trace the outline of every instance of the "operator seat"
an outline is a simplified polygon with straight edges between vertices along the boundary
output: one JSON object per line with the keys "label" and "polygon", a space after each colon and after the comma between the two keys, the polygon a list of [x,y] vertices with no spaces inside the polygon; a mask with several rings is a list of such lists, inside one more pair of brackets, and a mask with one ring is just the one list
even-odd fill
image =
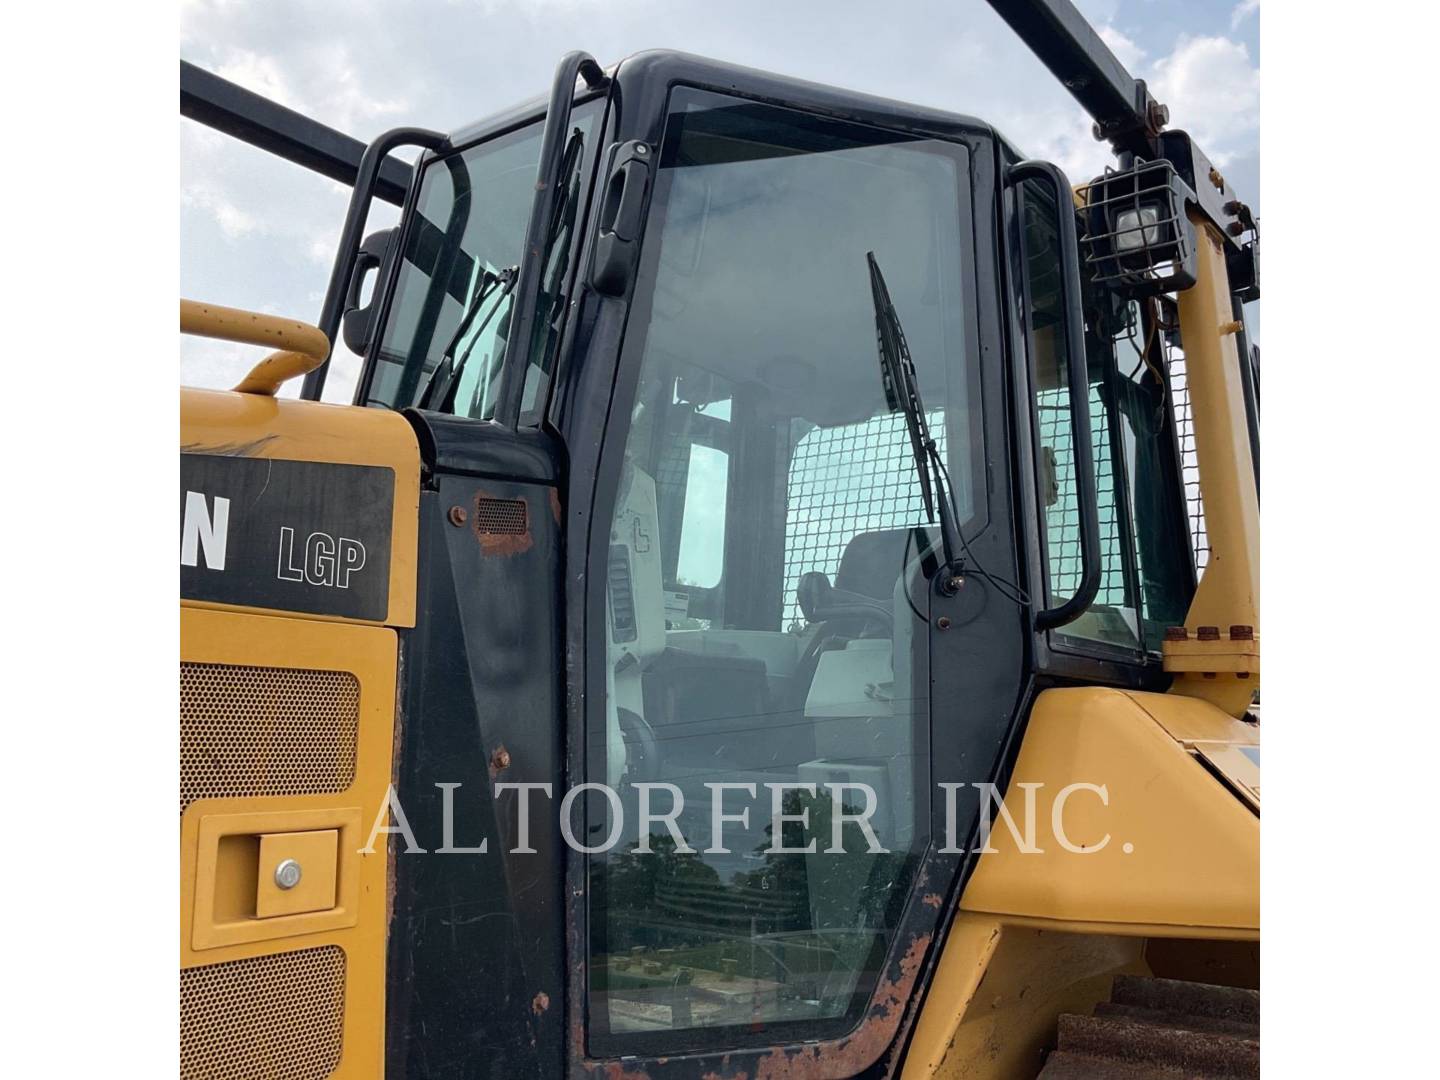
{"label": "operator seat", "polygon": [[847,544],[836,573],[835,588],[869,597],[890,606],[895,584],[906,563],[907,557],[924,548],[923,530],[917,526],[857,533]]}
{"label": "operator seat", "polygon": [[850,538],[842,555],[833,587],[826,575],[815,570],[801,575],[796,588],[796,601],[808,623],[816,627],[833,622],[826,630],[820,630],[808,645],[799,662],[794,682],[794,700],[803,711],[822,652],[868,630],[872,637],[878,629],[893,636],[894,600],[896,586],[913,544],[923,544],[923,536],[912,536],[921,530],[909,527],[859,533]]}

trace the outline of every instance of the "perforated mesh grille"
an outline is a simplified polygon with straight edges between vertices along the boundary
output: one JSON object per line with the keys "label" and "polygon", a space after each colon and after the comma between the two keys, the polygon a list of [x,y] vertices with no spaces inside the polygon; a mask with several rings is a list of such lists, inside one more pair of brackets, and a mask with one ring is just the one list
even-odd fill
{"label": "perforated mesh grille", "polygon": [[180,812],[196,799],[344,792],[355,776],[359,713],[359,682],[352,673],[182,662],[180,666],[181,761]]}
{"label": "perforated mesh grille", "polygon": [[478,532],[494,534],[524,534],[528,529],[527,503],[523,500],[503,500],[482,497],[476,500],[475,528]]}
{"label": "perforated mesh grille", "polygon": [[314,1080],[329,1076],[341,1062],[346,965],[344,951],[336,945],[281,954],[255,957],[181,971],[181,1078],[189,1080]]}

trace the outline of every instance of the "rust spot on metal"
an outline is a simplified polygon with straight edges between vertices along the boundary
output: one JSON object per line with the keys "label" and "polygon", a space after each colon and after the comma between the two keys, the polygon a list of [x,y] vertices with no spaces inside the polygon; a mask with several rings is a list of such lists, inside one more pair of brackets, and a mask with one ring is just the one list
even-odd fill
{"label": "rust spot on metal", "polygon": [[922,900],[922,903],[937,910],[941,907],[943,901],[941,896],[937,893],[932,892],[925,895]]}
{"label": "rust spot on metal", "polygon": [[611,1062],[606,1064],[601,1075],[607,1080],[650,1080],[649,1074],[643,1070],[632,1068],[622,1062]]}
{"label": "rust spot on metal", "polygon": [[[396,666],[396,696],[392,734],[391,775],[390,782],[394,790],[399,791],[406,716],[402,706],[407,664],[405,649],[400,649]],[[397,847],[397,835],[391,833],[386,844],[386,922],[387,932],[393,921],[398,881],[396,869]]]}
{"label": "rust spot on metal", "polygon": [[1186,627],[1182,626],[1172,626],[1166,628],[1164,632],[1164,640],[1169,641],[1184,641],[1188,639],[1188,631]]}
{"label": "rust spot on metal", "polygon": [[489,767],[489,773],[492,780],[496,779],[498,773],[511,766],[511,756],[509,751],[501,744],[495,748],[490,758]]}
{"label": "rust spot on metal", "polygon": [[548,994],[542,990],[536,993],[532,1001],[532,1012],[537,1016],[543,1015],[548,1010],[550,1003],[550,999]]}
{"label": "rust spot on metal", "polygon": [[842,1040],[794,1049],[778,1048],[758,1059],[753,1080],[831,1080],[851,1076],[877,1062],[894,1038],[933,936],[927,933],[914,938],[894,969],[894,977],[883,979],[876,987],[865,1019],[856,1033]]}
{"label": "rust spot on metal", "polygon": [[562,508],[558,489],[552,487],[549,491],[549,502],[553,517],[557,525],[561,523],[562,517]]}

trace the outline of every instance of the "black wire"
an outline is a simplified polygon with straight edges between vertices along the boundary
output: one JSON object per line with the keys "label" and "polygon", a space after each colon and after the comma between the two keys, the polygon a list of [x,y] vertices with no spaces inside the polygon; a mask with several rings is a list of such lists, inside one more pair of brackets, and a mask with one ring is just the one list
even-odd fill
{"label": "black wire", "polygon": [[[901,591],[909,608],[918,620],[928,625],[931,620],[918,609],[912,599],[908,585],[908,576],[907,571],[909,560],[907,556],[902,559],[901,576]],[[908,552],[911,543],[914,539],[914,528],[907,530],[906,551]],[[920,554],[917,543],[917,555]]]}
{"label": "black wire", "polygon": [[[986,570],[975,555],[962,529],[956,530],[966,556],[973,565],[973,572],[990,582],[998,593],[1021,608],[1027,608],[1032,604],[1027,591],[1017,584],[993,574]],[[943,457],[936,452],[933,459],[945,481],[947,498],[953,487]],[[959,572],[963,576],[965,569],[963,561]]]}
{"label": "black wire", "polygon": [[[1028,608],[1031,603],[1028,592],[1016,584],[992,574],[985,569],[971,549],[962,530],[956,529],[963,550],[974,567],[971,571],[991,583],[998,593],[1021,608]],[[901,577],[901,593],[915,618],[927,625],[932,621],[919,610],[914,602],[909,588],[904,566],[902,564]],[[942,457],[936,452],[934,458],[944,478],[947,498],[953,488]],[[914,536],[914,530],[910,529],[906,544],[907,553]],[[967,572],[963,558],[958,572],[963,576]],[[937,545],[932,541],[927,551],[933,551]],[[922,554],[917,545],[917,555]]]}

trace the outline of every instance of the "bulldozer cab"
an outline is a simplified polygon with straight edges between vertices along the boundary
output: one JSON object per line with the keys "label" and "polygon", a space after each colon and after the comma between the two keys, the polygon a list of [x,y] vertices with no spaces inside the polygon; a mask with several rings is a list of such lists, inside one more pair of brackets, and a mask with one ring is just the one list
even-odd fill
{"label": "bulldozer cab", "polygon": [[[336,327],[364,360],[354,397],[398,448],[365,450],[399,479],[355,471],[333,505],[383,507],[366,562],[390,575],[371,606],[309,608],[321,619],[358,620],[376,675],[359,689],[376,711],[359,728],[370,785],[355,812],[225,825],[208,851],[215,866],[291,850],[340,837],[340,887],[362,887],[351,986],[366,980],[375,1035],[344,1042],[346,1067],[396,1076],[501,1075],[845,1075],[897,1069],[974,853],[985,783],[1004,783],[1030,706],[1044,687],[1078,683],[1157,692],[1171,685],[1162,643],[1192,607],[1205,524],[1184,476],[1172,305],[1134,283],[1187,267],[1182,221],[1146,212],[1102,249],[1060,170],[1021,156],[986,123],[670,52],[649,52],[605,72],[579,53],[563,62],[550,98],[448,136],[424,133],[398,228],[358,241],[379,168],[362,174],[330,292]],[[281,561],[321,593],[362,564],[338,533]],[[878,354],[897,329],[914,375],[903,387]],[[365,831],[386,862],[346,869],[348,843]],[[237,941],[220,916],[205,915],[210,947]],[[872,261],[893,306],[893,322],[876,299]],[[319,399],[325,367],[307,375],[304,398]],[[250,598],[261,612],[291,604]]]}

